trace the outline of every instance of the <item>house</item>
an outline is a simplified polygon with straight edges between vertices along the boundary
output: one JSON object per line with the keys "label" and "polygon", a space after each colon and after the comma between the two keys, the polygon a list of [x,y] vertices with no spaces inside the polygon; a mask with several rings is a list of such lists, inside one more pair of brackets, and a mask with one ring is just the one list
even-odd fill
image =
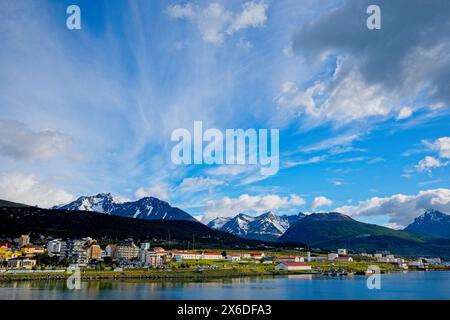
{"label": "house", "polygon": [[10,259],[21,257],[22,253],[18,251],[12,250],[14,249],[10,246],[4,245],[2,244],[0,247],[0,262],[7,261]]}
{"label": "house", "polygon": [[225,257],[226,262],[227,261],[234,262],[239,262],[241,260],[241,256],[238,254],[230,254]]}
{"label": "house", "polygon": [[39,254],[41,254],[45,253],[45,248],[43,247],[31,244],[26,244],[22,246],[21,249],[22,256],[29,257],[29,258],[34,257]]}
{"label": "house", "polygon": [[22,269],[31,270],[35,265],[36,267],[36,260],[32,259],[24,258],[15,258],[13,259],[9,259],[7,262],[7,266],[8,268],[17,269]]}
{"label": "house", "polygon": [[156,247],[152,250],[155,252],[166,252],[164,248],[160,247]]}
{"label": "house", "polygon": [[327,256],[327,260],[331,260],[330,261],[334,260],[339,257],[339,254],[335,253],[329,253]]}
{"label": "house", "polygon": [[251,258],[251,254],[247,252],[240,252],[242,253],[237,253],[240,257],[242,259],[249,259]]}
{"label": "house", "polygon": [[118,245],[116,244],[108,244],[106,247],[105,252],[106,250],[106,256],[112,258],[110,259],[116,260],[118,257]]}
{"label": "house", "polygon": [[277,265],[275,267],[276,270],[293,271],[310,271],[312,266],[307,263],[301,262],[282,262],[284,263],[280,263]]}
{"label": "house", "polygon": [[339,255],[347,255],[348,253],[348,249],[337,249],[338,256]]}
{"label": "house", "polygon": [[87,255],[89,260],[98,260],[96,261],[102,260],[102,250],[99,244],[91,244],[91,245],[87,247]]}
{"label": "house", "polygon": [[273,264],[274,262],[274,258],[272,257],[265,257],[260,260],[262,264]]}
{"label": "house", "polygon": [[338,257],[334,259],[334,261],[339,262],[353,262],[353,258],[351,257]]}
{"label": "house", "polygon": [[18,247],[21,247],[25,245],[30,244],[30,236],[28,235],[21,235],[21,236],[13,240],[18,244]]}
{"label": "house", "polygon": [[424,259],[427,264],[436,265],[441,264],[442,262],[440,258],[424,258]]}
{"label": "house", "polygon": [[165,256],[160,253],[153,251],[146,251],[144,257],[144,259],[140,261],[144,264],[142,265],[146,266],[157,267],[162,265],[163,263],[163,257]]}
{"label": "house", "polygon": [[304,258],[303,257],[293,256],[281,256],[277,258],[280,263],[283,262],[304,262]]}
{"label": "house", "polygon": [[172,251],[171,254],[172,259],[179,260],[220,260],[224,259],[224,258],[220,252],[202,252],[180,251]]}
{"label": "house", "polygon": [[250,253],[250,257],[255,260],[260,260],[266,255],[262,252],[252,252],[254,253]]}

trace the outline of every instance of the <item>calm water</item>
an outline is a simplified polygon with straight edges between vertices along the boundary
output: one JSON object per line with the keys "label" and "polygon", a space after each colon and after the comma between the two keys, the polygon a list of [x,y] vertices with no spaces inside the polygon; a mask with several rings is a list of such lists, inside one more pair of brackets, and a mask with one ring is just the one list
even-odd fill
{"label": "calm water", "polygon": [[355,276],[339,278],[304,275],[268,278],[241,278],[203,282],[155,282],[133,281],[98,281],[82,282],[82,290],[72,291],[65,288],[65,282],[58,281],[40,282],[22,282],[0,283],[0,299],[156,299],[278,299],[282,300],[297,299],[450,299],[450,272],[410,272],[386,274],[381,275],[381,290],[367,290],[366,276]]}

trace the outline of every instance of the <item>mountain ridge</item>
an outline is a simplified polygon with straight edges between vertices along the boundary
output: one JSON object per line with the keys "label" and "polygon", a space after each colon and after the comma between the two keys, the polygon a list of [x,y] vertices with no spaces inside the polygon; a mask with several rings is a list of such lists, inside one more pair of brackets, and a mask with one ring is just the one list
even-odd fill
{"label": "mountain ridge", "polygon": [[450,239],[450,215],[437,210],[430,209],[420,216],[414,219],[415,220],[404,229],[404,230],[409,232],[444,238],[446,239]]}
{"label": "mountain ridge", "polygon": [[209,227],[245,238],[269,241],[276,241],[289,227],[292,223],[304,217],[304,214],[300,213],[297,215],[287,215],[279,216],[270,211],[257,216],[252,216],[242,213],[240,213],[233,217],[227,218],[219,217],[211,221],[207,224]]}
{"label": "mountain ridge", "polygon": [[82,196],[68,204],[53,207],[53,209],[76,211],[85,211],[96,212],[123,217],[147,220],[175,220],[198,221],[188,213],[178,208],[172,206],[167,202],[154,197],[146,197],[133,201],[122,201],[115,198],[109,193],[100,193],[93,196]]}

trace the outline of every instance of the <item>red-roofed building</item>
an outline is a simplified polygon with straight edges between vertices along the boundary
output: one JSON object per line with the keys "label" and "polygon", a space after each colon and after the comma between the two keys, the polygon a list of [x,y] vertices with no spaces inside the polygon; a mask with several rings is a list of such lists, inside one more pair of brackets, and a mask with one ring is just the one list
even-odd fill
{"label": "red-roofed building", "polygon": [[296,271],[310,271],[312,266],[307,263],[301,262],[282,262],[275,266],[276,271],[277,270]]}
{"label": "red-roofed building", "polygon": [[201,252],[179,251],[171,251],[171,254],[172,258],[182,260],[219,260],[224,259],[224,258],[220,252]]}
{"label": "red-roofed building", "polygon": [[334,261],[341,262],[353,262],[353,258],[351,257],[338,257],[334,259]]}

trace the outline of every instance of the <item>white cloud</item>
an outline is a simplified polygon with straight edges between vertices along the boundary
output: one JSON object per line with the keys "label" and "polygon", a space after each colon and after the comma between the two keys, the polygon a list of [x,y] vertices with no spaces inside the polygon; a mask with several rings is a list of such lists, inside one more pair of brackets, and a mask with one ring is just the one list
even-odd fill
{"label": "white cloud", "polygon": [[444,165],[441,161],[435,158],[430,156],[426,156],[426,157],[419,161],[419,163],[415,166],[418,171],[422,172],[426,171],[431,173],[432,169],[440,167]]}
{"label": "white cloud", "polygon": [[262,196],[251,196],[247,194],[243,194],[237,198],[231,198],[227,197],[217,200],[210,200],[205,204],[203,218],[205,221],[209,221],[217,217],[232,217],[239,213],[262,213],[283,208],[290,206],[302,206],[305,202],[299,195],[292,194],[288,197],[282,197],[273,194]]}
{"label": "white cloud", "polygon": [[217,44],[222,43],[226,35],[231,35],[239,31],[252,27],[260,27],[264,25],[267,19],[266,11],[268,6],[263,2],[258,2],[251,1],[244,4],[241,11],[237,13],[230,11],[223,7],[220,3],[214,2],[203,8],[194,7],[190,4],[182,5],[172,5],[167,8],[167,14],[173,18],[190,20],[195,23],[205,42],[213,43]]}
{"label": "white cloud", "polygon": [[191,4],[187,3],[186,5],[182,5],[178,4],[172,5],[167,8],[167,14],[171,16],[172,17],[181,19],[184,18],[190,18],[194,17],[195,14],[193,6]]}
{"label": "white cloud", "polygon": [[444,212],[450,213],[450,189],[436,189],[421,191],[415,195],[410,195],[398,194],[383,198],[375,197],[358,203],[358,205],[350,206],[344,206],[334,209],[338,212],[349,215],[358,217],[373,216],[388,216],[390,220],[389,223],[395,223],[399,225],[406,226],[425,211],[429,209],[433,209],[440,210]]}
{"label": "white cloud", "polygon": [[179,188],[182,192],[187,192],[191,193],[196,192],[207,190],[211,192],[214,188],[225,184],[225,182],[224,181],[208,177],[189,177],[191,178],[186,178],[180,183]]}
{"label": "white cloud", "polygon": [[323,196],[318,196],[320,197],[315,197],[311,205],[311,209],[314,210],[321,207],[328,207],[332,205],[333,203],[333,201]]}
{"label": "white cloud", "polygon": [[441,158],[450,159],[450,137],[443,137],[434,141],[433,145],[432,143],[432,148],[440,153],[439,154],[439,155]]}
{"label": "white cloud", "polygon": [[391,97],[386,94],[379,85],[367,83],[359,71],[351,67],[352,63],[344,58],[338,59],[336,70],[334,74],[330,79],[317,81],[305,89],[301,89],[298,85],[292,82],[287,82],[283,83],[280,95],[275,100],[280,110],[300,119],[304,128],[313,128],[323,124],[329,122],[338,127],[354,122],[359,122],[374,118],[385,118],[394,115],[399,112],[397,107],[393,104],[388,103]]}
{"label": "white cloud", "polygon": [[169,201],[170,199],[170,191],[169,189],[166,185],[159,183],[156,184],[147,188],[141,187],[136,191],[135,195],[138,199],[146,197],[155,197],[164,201]]}
{"label": "white cloud", "polygon": [[417,171],[423,172],[427,172],[431,175],[432,170],[439,167],[443,167],[448,165],[449,163],[446,159],[450,159],[450,137],[442,137],[431,142],[425,140],[421,142],[430,150],[438,153],[439,159],[431,156],[427,156],[421,160],[419,162],[415,167]]}
{"label": "white cloud", "polygon": [[305,160],[295,161],[286,161],[285,167],[286,166],[287,168],[304,165],[311,164],[319,163],[325,160],[328,157],[325,155],[321,155],[323,156],[315,156]]}
{"label": "white cloud", "polygon": [[399,112],[397,117],[396,120],[401,120],[409,118],[413,115],[413,110],[409,107],[403,107]]}
{"label": "white cloud", "polygon": [[258,27],[262,26],[266,23],[267,19],[266,11],[268,6],[263,2],[258,3],[253,1],[252,2],[248,2],[243,5],[243,10],[235,18],[228,30],[229,33],[233,33],[242,29],[250,27]]}
{"label": "white cloud", "polygon": [[33,175],[29,175],[11,173],[0,175],[0,198],[6,200],[32,205],[37,205],[40,207],[48,208],[57,205],[68,203],[74,200],[74,196],[64,190],[45,184],[40,181]]}
{"label": "white cloud", "polygon": [[0,119],[0,155],[7,156],[15,159],[22,160],[42,159],[43,160],[50,159],[62,154],[66,149],[69,143],[69,139],[64,135],[58,132],[49,129],[38,131],[33,131],[26,125],[20,122],[9,120],[4,120]]}

